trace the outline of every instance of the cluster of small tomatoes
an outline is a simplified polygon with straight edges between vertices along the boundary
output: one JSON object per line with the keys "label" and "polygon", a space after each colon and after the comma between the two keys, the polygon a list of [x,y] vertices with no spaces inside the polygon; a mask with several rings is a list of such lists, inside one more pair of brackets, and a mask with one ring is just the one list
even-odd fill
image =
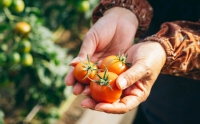
{"label": "cluster of small tomatoes", "polygon": [[[20,64],[24,66],[31,66],[33,62],[33,58],[30,52],[31,50],[31,43],[28,37],[31,31],[31,27],[29,23],[22,21],[17,21],[19,22],[15,23],[13,31],[14,32],[12,37],[13,37],[14,40],[5,41],[7,40],[5,40],[1,42],[0,51],[0,66],[3,66],[8,64],[8,63],[12,65],[15,64]],[[19,17],[11,15],[14,14],[19,14],[23,12],[25,8],[25,4],[23,0],[0,0],[0,10],[4,10],[3,11],[6,15],[10,17],[10,18],[7,19],[13,19],[11,20],[13,23],[14,18]],[[10,33],[9,35],[7,34],[8,36],[6,37],[10,37]]]}
{"label": "cluster of small tomatoes", "polygon": [[[25,66],[31,66],[33,62],[33,58],[31,53],[31,47],[32,45],[29,39],[28,40],[28,36],[31,30],[31,26],[26,22],[20,21],[22,22],[17,22],[14,27],[14,33],[15,41],[13,42],[3,42],[0,47],[0,66],[3,66],[7,64],[15,65],[18,64]],[[19,36],[20,37],[15,37],[15,36]]]}
{"label": "cluster of small tomatoes", "polygon": [[130,67],[130,63],[127,63],[126,61],[127,55],[126,57],[123,53],[122,55],[118,54],[120,55],[111,55],[104,58],[101,63],[99,67],[97,67],[97,63],[94,63],[90,61],[89,57],[88,56],[87,61],[80,61],[74,68],[74,76],[77,81],[83,84],[88,84],[90,85],[91,95],[93,99],[97,102],[112,103],[116,101],[120,98],[122,94],[122,90],[118,88],[116,84],[116,80],[118,76],[119,75],[124,72]]}
{"label": "cluster of small tomatoes", "polygon": [[10,8],[8,9],[12,10],[12,12],[16,13],[20,13],[24,11],[25,5],[24,1],[22,0],[0,0],[0,7],[3,8]]}

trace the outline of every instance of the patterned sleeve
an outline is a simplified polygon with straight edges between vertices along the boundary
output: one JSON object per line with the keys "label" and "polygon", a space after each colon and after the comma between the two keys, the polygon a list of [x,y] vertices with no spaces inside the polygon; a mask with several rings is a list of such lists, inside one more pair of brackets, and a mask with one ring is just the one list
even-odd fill
{"label": "patterned sleeve", "polygon": [[100,0],[100,2],[96,8],[94,9],[92,17],[92,22],[94,23],[101,17],[102,17],[104,12],[109,9],[113,7],[123,7],[128,9],[134,13],[136,15],[139,22],[139,25],[136,33],[136,37],[138,37],[145,33],[148,29],[150,23],[153,15],[153,10],[151,6],[147,1],[148,0]]}
{"label": "patterned sleeve", "polygon": [[198,80],[200,80],[200,21],[198,22],[180,21],[177,21],[173,22],[165,22],[161,27],[160,31],[155,34],[144,39],[144,41],[154,41],[158,42],[162,45],[165,50],[167,55],[167,59],[165,64],[161,72],[161,73],[166,74],[167,74],[186,77]]}

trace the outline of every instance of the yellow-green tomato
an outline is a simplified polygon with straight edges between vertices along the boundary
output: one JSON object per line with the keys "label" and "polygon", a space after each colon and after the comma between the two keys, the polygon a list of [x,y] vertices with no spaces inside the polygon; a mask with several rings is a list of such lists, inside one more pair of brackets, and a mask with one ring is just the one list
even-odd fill
{"label": "yellow-green tomato", "polygon": [[90,5],[89,1],[85,0],[84,1],[80,1],[78,5],[78,10],[79,12],[83,12],[83,13],[88,11],[90,9]]}
{"label": "yellow-green tomato", "polygon": [[0,0],[0,7],[5,8],[3,7],[8,7],[12,4],[12,0]]}
{"label": "yellow-green tomato", "polygon": [[13,0],[13,1],[10,7],[12,11],[16,13],[20,13],[23,12],[24,8],[25,8],[25,4],[23,0]]}

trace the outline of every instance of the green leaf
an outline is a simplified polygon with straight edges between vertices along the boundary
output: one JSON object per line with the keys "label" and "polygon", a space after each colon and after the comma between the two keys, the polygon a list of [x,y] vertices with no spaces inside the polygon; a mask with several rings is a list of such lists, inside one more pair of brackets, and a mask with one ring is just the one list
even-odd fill
{"label": "green leaf", "polygon": [[37,73],[40,80],[42,84],[47,85],[45,86],[50,86],[52,82],[49,76],[47,76],[45,71],[47,70],[42,66],[40,64],[39,67],[37,69]]}

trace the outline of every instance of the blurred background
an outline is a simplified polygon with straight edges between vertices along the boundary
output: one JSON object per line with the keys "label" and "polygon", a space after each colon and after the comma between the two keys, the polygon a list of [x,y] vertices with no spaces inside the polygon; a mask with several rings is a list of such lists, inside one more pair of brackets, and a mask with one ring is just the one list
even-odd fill
{"label": "blurred background", "polygon": [[[83,109],[78,107],[82,98],[77,98],[71,94],[72,87],[66,87],[64,79],[69,69],[69,62],[77,55],[84,36],[91,25],[91,16],[93,8],[97,5],[98,0],[0,0],[0,124],[52,124],[59,123],[74,124],[83,112]],[[73,101],[78,101],[77,105]]]}

